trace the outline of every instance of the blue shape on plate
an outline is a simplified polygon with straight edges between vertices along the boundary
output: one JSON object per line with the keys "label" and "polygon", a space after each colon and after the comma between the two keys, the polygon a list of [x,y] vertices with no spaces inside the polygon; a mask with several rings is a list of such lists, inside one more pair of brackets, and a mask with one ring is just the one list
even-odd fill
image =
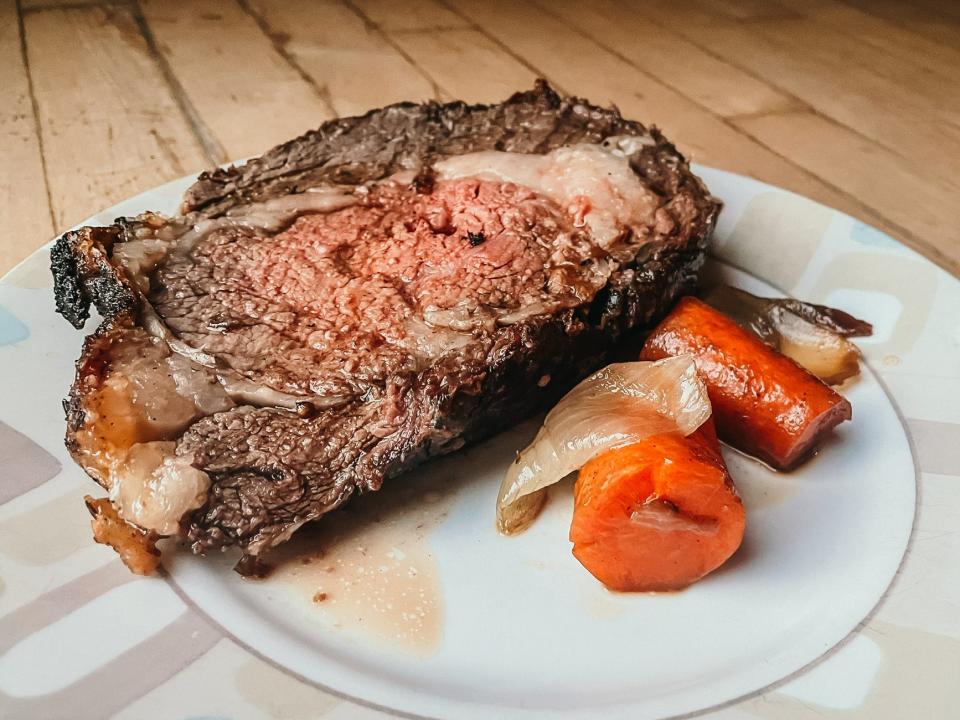
{"label": "blue shape on plate", "polygon": [[870,246],[879,247],[895,247],[898,245],[897,241],[873,227],[856,220],[851,231],[851,238],[858,243]]}
{"label": "blue shape on plate", "polygon": [[4,307],[0,304],[0,346],[13,344],[22,341],[29,337],[29,331],[28,327]]}

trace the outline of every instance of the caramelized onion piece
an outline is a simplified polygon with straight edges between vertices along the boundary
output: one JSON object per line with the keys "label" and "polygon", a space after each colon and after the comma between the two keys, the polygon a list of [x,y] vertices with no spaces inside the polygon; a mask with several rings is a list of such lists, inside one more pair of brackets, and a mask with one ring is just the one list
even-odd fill
{"label": "caramelized onion piece", "polygon": [[841,310],[817,304],[810,303],[791,298],[768,300],[812,323],[845,337],[870,337],[874,331],[871,323],[857,318]]}
{"label": "caramelized onion piece", "polygon": [[727,286],[718,286],[710,291],[705,298],[706,302],[757,335],[763,342],[789,357],[828,384],[834,385],[859,374],[859,350],[847,337],[868,336],[872,334],[872,325],[837,309],[787,298],[777,299],[758,297],[740,289]]}
{"label": "caramelized onion piece", "polygon": [[691,356],[680,356],[653,362],[634,362],[609,365],[581,382],[550,411],[534,441],[518,455],[502,482],[497,502],[497,525],[501,533],[513,534],[526,529],[539,512],[544,502],[545,488],[578,469],[596,455],[609,449],[636,442],[658,433],[677,432],[688,436],[710,417],[711,408],[706,389],[698,375]]}

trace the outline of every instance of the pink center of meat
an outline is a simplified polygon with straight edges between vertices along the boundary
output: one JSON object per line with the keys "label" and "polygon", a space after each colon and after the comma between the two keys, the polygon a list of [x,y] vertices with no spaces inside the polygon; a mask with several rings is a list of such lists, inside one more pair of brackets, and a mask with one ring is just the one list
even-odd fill
{"label": "pink center of meat", "polygon": [[406,188],[387,186],[374,192],[368,203],[331,213],[302,216],[286,231],[260,245],[260,255],[249,268],[250,288],[257,294],[328,317],[345,316],[363,319],[378,327],[415,309],[450,308],[466,298],[488,307],[512,308],[544,290],[548,257],[558,228],[557,211],[526,188],[476,180],[463,180],[439,184],[430,195],[418,195]]}
{"label": "pink center of meat", "polygon": [[426,195],[412,188],[388,183],[374,188],[357,204],[333,212],[305,214],[276,236],[265,236],[228,229],[215,231],[196,244],[189,259],[173,257],[157,271],[151,300],[170,328],[188,343],[217,355],[232,367],[271,387],[296,392],[353,392],[356,382],[373,382],[428,359],[459,350],[471,342],[488,342],[498,322],[510,322],[511,312],[541,314],[558,305],[575,304],[592,295],[598,284],[583,267],[594,260],[597,249],[568,213],[530,189],[508,183],[465,179],[440,182]]}

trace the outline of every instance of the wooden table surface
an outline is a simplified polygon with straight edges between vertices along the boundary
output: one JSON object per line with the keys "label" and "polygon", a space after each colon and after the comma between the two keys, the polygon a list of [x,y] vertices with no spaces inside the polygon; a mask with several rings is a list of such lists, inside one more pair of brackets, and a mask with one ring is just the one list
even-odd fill
{"label": "wooden table surface", "polygon": [[496,101],[544,76],[561,90],[619,106],[625,115],[658,125],[693,160],[777,184],[844,211],[882,229],[957,275],[960,267],[960,4],[952,0],[811,0],[778,4],[764,0],[670,0],[666,2],[454,0],[327,0],[312,3],[289,0],[100,1],[0,0],[0,274],[56,234],[108,205],[173,178],[263,151],[332,117],[355,114],[393,101],[460,98],[470,101]]}

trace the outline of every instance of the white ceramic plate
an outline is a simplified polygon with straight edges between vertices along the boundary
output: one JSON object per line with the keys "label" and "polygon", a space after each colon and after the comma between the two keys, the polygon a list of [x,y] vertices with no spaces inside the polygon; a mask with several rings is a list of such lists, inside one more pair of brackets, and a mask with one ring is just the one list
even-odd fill
{"label": "white ceramic plate", "polygon": [[[233,557],[199,560],[183,553],[171,554],[165,579],[133,579],[108,550],[91,543],[81,496],[97,489],[64,453],[59,401],[68,388],[82,337],[53,313],[45,250],[37,253],[0,282],[0,652],[0,716],[90,717],[354,717],[379,711],[430,717],[668,717],[712,709],[726,715],[792,717],[808,708],[868,708],[893,657],[870,634],[878,624],[946,638],[941,654],[960,649],[955,607],[960,595],[955,573],[935,568],[958,543],[937,529],[943,517],[923,515],[905,569],[915,580],[888,593],[912,534],[918,476],[942,500],[957,500],[959,484],[938,479],[960,473],[952,437],[958,428],[960,283],[877,231],[803,198],[728,173],[699,168],[712,190],[726,202],[714,245],[720,273],[747,289],[835,304],[875,323],[875,336],[861,343],[869,368],[845,390],[855,416],[813,462],[785,477],[729,452],[727,457],[749,514],[745,544],[727,566],[685,592],[661,595],[615,595],[603,590],[572,558],[566,538],[570,514],[569,487],[556,490],[546,512],[526,535],[504,540],[493,529],[493,502],[505,466],[533,432],[529,424],[399,479],[336,522],[340,548],[306,566],[293,561],[268,582],[245,582],[229,570]],[[131,199],[87,221],[101,223],[147,209],[174,211],[186,178]],[[313,549],[323,538],[305,538],[298,547]]]}

